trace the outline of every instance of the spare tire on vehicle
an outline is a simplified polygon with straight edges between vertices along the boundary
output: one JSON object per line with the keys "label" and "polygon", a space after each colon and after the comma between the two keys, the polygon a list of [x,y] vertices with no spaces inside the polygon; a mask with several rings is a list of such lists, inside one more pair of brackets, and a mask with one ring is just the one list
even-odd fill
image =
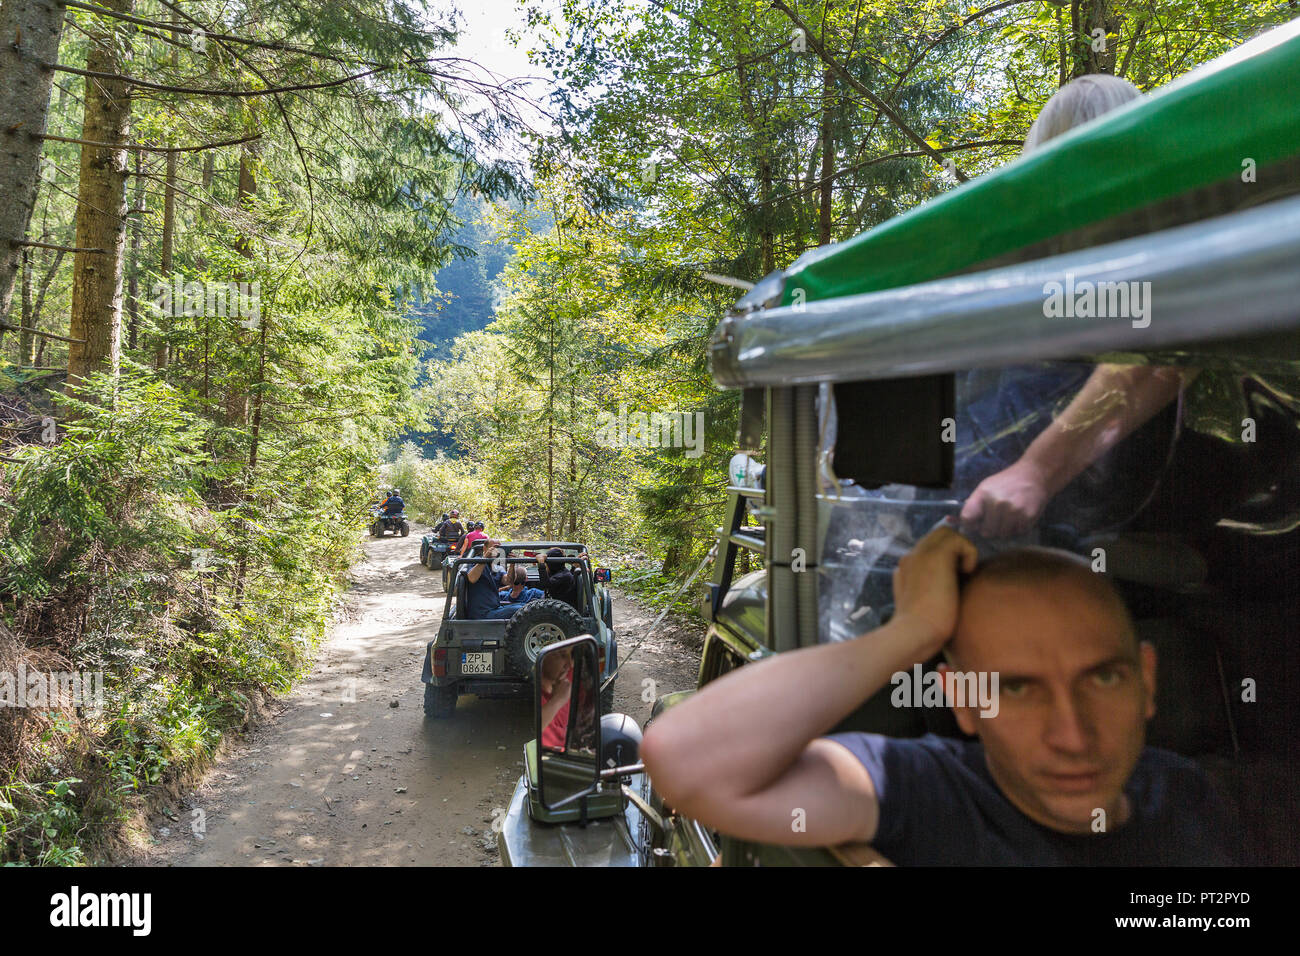
{"label": "spare tire on vehicle", "polygon": [[508,671],[518,675],[531,675],[540,650],[547,645],[585,633],[582,617],[572,606],[562,601],[551,599],[539,599],[526,604],[508,620],[505,631],[505,648]]}

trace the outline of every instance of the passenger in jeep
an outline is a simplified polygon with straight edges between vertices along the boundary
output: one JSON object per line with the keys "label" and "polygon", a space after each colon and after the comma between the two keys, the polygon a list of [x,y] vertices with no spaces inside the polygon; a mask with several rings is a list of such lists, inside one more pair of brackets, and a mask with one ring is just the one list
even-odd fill
{"label": "passenger in jeep", "polygon": [[[640,753],[660,794],[684,815],[746,840],[813,847],[867,841],[893,862],[906,865],[1212,865],[1233,863],[1239,841],[1237,827],[1194,762],[1144,744],[1146,721],[1154,715],[1156,661],[1152,646],[1138,642],[1127,610],[1107,579],[1071,554],[1036,548],[1006,552],[978,565],[974,544],[943,526],[924,537],[900,563],[894,578],[896,613],[888,623],[857,640],[802,648],[728,673],[656,719],[646,733]],[[961,729],[979,740],[941,738],[895,739],[867,733],[826,734],[876,691],[893,682],[896,706],[922,703],[920,693],[901,693],[914,668],[942,650],[949,663],[939,670],[954,677],[984,674],[997,690],[995,701],[949,701]]]}
{"label": "passenger in jeep", "polygon": [[[465,574],[466,582],[466,606],[463,610],[463,619],[484,619],[489,617],[499,604],[498,592],[502,577],[488,562],[474,562]],[[499,542],[489,541],[485,545],[483,557],[494,560],[501,555]]]}
{"label": "passenger in jeep", "polygon": [[483,530],[484,527],[482,521],[476,522],[471,521],[468,525],[468,532],[462,544],[460,554],[463,556],[471,552],[474,542],[480,540],[484,540],[488,537]]}
{"label": "passenger in jeep", "polygon": [[[561,548],[553,547],[547,551],[545,556],[539,555],[537,559],[539,570],[539,579],[546,597],[563,601],[578,609],[579,597],[577,579],[564,560],[564,553]],[[586,559],[586,553],[577,556],[581,559]]]}
{"label": "passenger in jeep", "polygon": [[502,581],[508,586],[499,591],[500,605],[485,616],[490,619],[507,619],[530,601],[541,599],[545,596],[541,590],[527,586],[527,573],[522,564],[512,564],[507,569]]}
{"label": "passenger in jeep", "polygon": [[[1067,407],[1046,426],[1016,460],[992,474],[982,477],[964,502],[960,515],[962,530],[988,538],[1013,537],[1027,533],[1043,515],[1048,503],[1074,481],[1083,471],[1121,443],[1178,398],[1181,390],[1198,376],[1198,369],[1139,365],[1098,364],[1081,387],[1071,381],[1070,373],[1054,367],[1040,370],[1022,369],[998,404],[1010,404],[1009,411],[1020,414],[1029,406],[1049,407],[1062,395],[1079,388]],[[1045,105],[1026,137],[1022,153],[1031,153],[1053,139],[1143,95],[1130,81],[1106,73],[1078,77],[1059,89]],[[974,407],[964,417],[966,427],[985,424]],[[975,472],[986,456],[971,455],[962,471]],[[1113,498],[1121,492],[1109,486],[1103,494]]]}

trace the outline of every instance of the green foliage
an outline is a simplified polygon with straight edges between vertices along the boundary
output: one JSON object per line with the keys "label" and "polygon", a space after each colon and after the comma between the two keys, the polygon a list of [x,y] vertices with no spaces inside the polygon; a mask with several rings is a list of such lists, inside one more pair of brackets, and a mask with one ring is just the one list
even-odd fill
{"label": "green foliage", "polygon": [[[384,374],[357,375],[358,363],[342,358],[338,329],[325,339],[318,330],[294,338],[297,354],[313,356],[312,400],[324,404],[339,390],[364,407],[375,409],[380,427],[370,442],[328,425],[267,415],[260,438],[261,464],[254,472],[241,457],[213,456],[213,448],[247,448],[248,436],[211,421],[201,396],[171,386],[150,370],[129,365],[118,379],[98,375],[72,398],[59,397],[61,430],[57,443],[17,448],[0,502],[0,614],[19,635],[35,635],[73,671],[103,673],[107,705],[102,713],[83,713],[65,727],[56,722],[37,745],[21,743],[3,757],[14,773],[1,806],[4,860],[39,863],[78,863],[130,797],[208,758],[224,732],[245,722],[254,694],[287,691],[330,624],[334,600],[355,550],[378,447],[397,426],[397,397]],[[73,790],[39,782],[47,766],[73,766],[80,785]],[[307,330],[281,311],[281,333]],[[361,350],[372,348],[363,334],[343,338]],[[2,711],[0,721],[18,720],[12,711]]]}
{"label": "green foliage", "polygon": [[502,516],[493,491],[472,459],[452,459],[442,454],[426,459],[412,442],[403,443],[396,461],[383,467],[385,484],[399,488],[407,505],[407,512],[418,521],[432,525],[454,507],[460,511],[462,520],[482,520],[489,525],[491,534],[497,534]]}

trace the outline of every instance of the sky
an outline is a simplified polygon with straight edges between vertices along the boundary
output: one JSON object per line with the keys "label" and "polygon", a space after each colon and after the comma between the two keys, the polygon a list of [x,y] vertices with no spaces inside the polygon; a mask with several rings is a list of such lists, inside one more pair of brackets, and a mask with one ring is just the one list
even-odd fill
{"label": "sky", "polygon": [[[440,12],[455,7],[459,12],[460,31],[455,49],[446,52],[472,61],[478,68],[467,69],[465,73],[479,80],[500,83],[513,79],[528,79],[526,86],[515,90],[516,95],[534,103],[548,106],[552,82],[546,69],[528,63],[527,49],[532,43],[526,17],[518,0],[439,0],[431,9]],[[516,110],[536,132],[548,132],[551,124],[543,114],[516,103]],[[506,35],[510,29],[525,35],[519,47],[514,46]],[[514,149],[507,149],[505,153],[513,158],[520,158]],[[542,0],[547,5],[558,5],[558,0]]]}
{"label": "sky", "polygon": [[529,65],[525,50],[511,46],[505,35],[505,30],[512,28],[523,31],[526,21],[517,0],[457,0],[464,28],[457,46],[458,54],[474,60],[492,71],[507,77],[518,77],[541,74],[540,70]]}

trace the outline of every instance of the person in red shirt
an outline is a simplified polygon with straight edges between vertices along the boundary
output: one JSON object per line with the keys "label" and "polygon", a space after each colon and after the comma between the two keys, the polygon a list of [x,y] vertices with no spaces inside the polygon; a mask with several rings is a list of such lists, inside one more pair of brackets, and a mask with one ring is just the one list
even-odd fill
{"label": "person in red shirt", "polygon": [[469,526],[469,533],[465,536],[460,554],[464,556],[470,553],[474,542],[478,540],[484,540],[489,536],[485,535],[483,522],[471,522]]}
{"label": "person in red shirt", "polygon": [[569,715],[573,673],[573,664],[571,652],[566,650],[549,653],[545,658],[539,679],[542,698],[542,730],[541,746],[562,752],[565,748],[567,727]]}

